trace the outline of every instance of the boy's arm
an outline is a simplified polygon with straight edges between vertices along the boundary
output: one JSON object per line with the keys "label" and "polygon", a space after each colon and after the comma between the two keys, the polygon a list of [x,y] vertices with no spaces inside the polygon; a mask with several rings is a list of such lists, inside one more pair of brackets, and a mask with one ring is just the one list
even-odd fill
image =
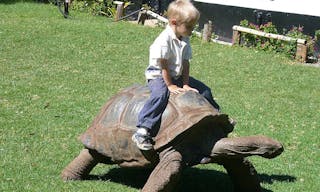
{"label": "boy's arm", "polygon": [[193,91],[198,92],[198,90],[189,86],[189,78],[190,64],[188,60],[183,60],[183,69],[182,73],[183,83],[183,89],[188,90],[189,90]]}
{"label": "boy's arm", "polygon": [[178,87],[178,86],[173,84],[172,81],[168,67],[167,62],[167,60],[166,59],[162,59],[160,60],[162,71],[162,76],[170,92],[175,93],[173,94],[178,94],[184,91],[186,91],[182,88]]}

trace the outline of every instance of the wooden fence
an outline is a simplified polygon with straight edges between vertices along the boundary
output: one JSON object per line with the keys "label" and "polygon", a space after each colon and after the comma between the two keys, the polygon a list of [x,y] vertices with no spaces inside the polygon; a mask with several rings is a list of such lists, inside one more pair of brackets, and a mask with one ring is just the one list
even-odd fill
{"label": "wooden fence", "polygon": [[233,34],[232,43],[233,45],[240,44],[241,34],[242,33],[247,33],[263,37],[269,38],[276,39],[289,42],[295,42],[297,47],[295,57],[295,59],[301,62],[306,62],[307,58],[307,42],[305,39],[301,39],[289,37],[282,35],[275,34],[269,33],[264,32],[248,28],[240,26],[235,26],[237,25],[233,26]]}
{"label": "wooden fence", "polygon": [[[283,35],[268,33],[248,28],[234,25],[232,29],[233,29],[232,45],[240,44],[241,37],[241,33],[247,33],[263,37],[269,38],[276,39],[289,42],[295,42],[297,47],[295,55],[295,59],[301,62],[306,62],[307,58],[307,42],[305,39],[301,39],[289,37]],[[168,23],[167,19],[149,10],[143,9],[143,7],[140,11],[138,19],[138,23],[140,23],[144,24],[144,22],[147,17],[147,15],[149,15],[161,21],[161,22]],[[202,33],[196,32],[196,34],[202,37],[203,41],[210,42],[208,41],[213,41],[215,40],[211,38],[212,32],[212,22],[210,21],[204,25],[203,35]],[[115,21],[119,21],[123,14],[123,2],[119,1],[113,1],[117,6],[117,10],[115,18]]]}

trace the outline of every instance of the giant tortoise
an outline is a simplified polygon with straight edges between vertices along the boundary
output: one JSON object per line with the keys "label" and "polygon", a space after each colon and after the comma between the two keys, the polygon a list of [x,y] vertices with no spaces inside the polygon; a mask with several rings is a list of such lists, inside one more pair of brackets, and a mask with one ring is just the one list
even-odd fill
{"label": "giant tortoise", "polygon": [[228,133],[233,130],[233,126],[226,114],[222,114],[212,107],[207,100],[198,93],[190,91],[175,95],[171,95],[167,106],[158,127],[153,134],[155,142],[154,149],[150,151],[140,151],[130,138],[136,130],[137,116],[149,95],[149,89],[145,86],[134,85],[121,91],[107,102],[86,132],[80,136],[80,140],[84,144],[84,148],[76,158],[62,171],[61,176],[63,180],[78,180],[85,179],[93,168],[99,163],[112,164],[117,164],[121,167],[148,167],[153,169],[142,191],[150,192],[157,191],[173,191],[177,185],[182,171],[187,167],[199,164],[216,163],[222,165],[226,170],[232,181],[234,191],[262,191],[257,173],[253,166],[245,157],[255,155],[270,159],[280,155],[283,150],[282,144],[277,141],[265,136],[251,136],[227,138]]}

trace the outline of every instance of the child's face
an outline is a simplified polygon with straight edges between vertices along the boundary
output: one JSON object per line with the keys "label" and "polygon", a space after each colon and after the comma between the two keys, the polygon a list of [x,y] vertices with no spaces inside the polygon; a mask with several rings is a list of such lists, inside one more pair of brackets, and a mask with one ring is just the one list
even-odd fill
{"label": "child's face", "polygon": [[177,23],[176,25],[176,29],[175,31],[177,36],[179,37],[181,36],[186,37],[191,35],[194,28],[196,24],[196,21],[187,23],[185,22],[181,23]]}

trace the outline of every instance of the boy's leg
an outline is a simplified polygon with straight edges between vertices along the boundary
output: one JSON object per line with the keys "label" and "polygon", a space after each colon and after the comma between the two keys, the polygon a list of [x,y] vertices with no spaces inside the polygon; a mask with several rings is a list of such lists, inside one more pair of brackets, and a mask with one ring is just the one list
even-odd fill
{"label": "boy's leg", "polygon": [[210,88],[200,81],[195,79],[196,78],[190,77],[189,80],[189,85],[194,88],[198,90],[200,94],[204,96],[209,102],[213,107],[220,111],[220,107],[213,98],[212,93]]}
{"label": "boy's leg", "polygon": [[145,150],[150,150],[152,147],[152,140],[150,135],[151,129],[157,126],[165,109],[167,105],[170,93],[163,79],[159,78],[160,79],[149,80],[148,85],[151,92],[150,97],[146,102],[139,114],[137,127],[139,128],[137,132],[133,135],[132,139],[137,145],[140,149]]}
{"label": "boy's leg", "polygon": [[150,97],[146,102],[144,106],[140,112],[138,119],[138,123],[137,127],[144,127],[150,129],[154,128],[160,120],[163,113],[168,103],[170,93],[163,79],[161,78],[156,78],[158,79],[149,80],[148,85],[149,88],[151,92]]}

